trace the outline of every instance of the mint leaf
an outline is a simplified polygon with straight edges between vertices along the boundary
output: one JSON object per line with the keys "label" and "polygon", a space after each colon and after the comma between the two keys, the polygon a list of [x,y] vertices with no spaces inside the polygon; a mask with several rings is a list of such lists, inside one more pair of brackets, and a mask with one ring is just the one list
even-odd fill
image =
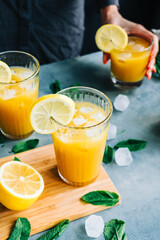
{"label": "mint leaf", "polygon": [[124,232],[125,228],[125,222],[122,221],[117,219],[113,219],[111,220],[107,223],[105,225],[104,230],[104,234],[105,240],[127,240],[127,238]]}
{"label": "mint leaf", "polygon": [[62,90],[60,83],[58,80],[57,81],[56,79],[54,83],[50,84],[50,88],[53,93],[57,93],[58,91]]}
{"label": "mint leaf", "polygon": [[111,162],[113,158],[113,148],[109,146],[105,146],[104,154],[103,158],[103,162],[107,164]]}
{"label": "mint leaf", "polygon": [[69,224],[69,220],[67,219],[61,222],[57,225],[54,227],[49,231],[37,239],[38,240],[54,240],[56,239],[65,231]]}
{"label": "mint leaf", "polygon": [[27,218],[20,218],[20,216],[17,220],[13,230],[10,235],[8,239],[9,240],[27,240],[29,237],[31,229],[31,227],[30,223]]}
{"label": "mint leaf", "polygon": [[119,201],[119,195],[113,192],[98,190],[100,191],[93,191],[86,194],[81,197],[82,200],[88,203],[95,205],[99,205],[108,207],[109,206],[115,206]]}
{"label": "mint leaf", "polygon": [[76,83],[71,86],[72,87],[81,86],[81,84],[80,83]]}
{"label": "mint leaf", "polygon": [[157,54],[155,62],[155,66],[157,71],[157,73],[160,77],[160,49],[158,53],[159,54]]}
{"label": "mint leaf", "polygon": [[117,149],[119,148],[123,148],[127,147],[130,151],[138,151],[145,148],[145,147],[147,143],[146,141],[133,139],[129,139],[125,141],[122,141],[118,143],[113,147]]}
{"label": "mint leaf", "polygon": [[5,142],[5,138],[1,135],[0,136],[0,144],[3,144]]}
{"label": "mint leaf", "polygon": [[19,158],[15,157],[14,156],[14,161],[21,161]]}
{"label": "mint leaf", "polygon": [[124,133],[126,130],[122,130],[118,132],[117,131],[117,135]]}
{"label": "mint leaf", "polygon": [[32,140],[23,141],[18,143],[12,148],[12,152],[17,153],[23,152],[28,150],[33,149],[38,145],[39,141],[39,139],[30,139]]}

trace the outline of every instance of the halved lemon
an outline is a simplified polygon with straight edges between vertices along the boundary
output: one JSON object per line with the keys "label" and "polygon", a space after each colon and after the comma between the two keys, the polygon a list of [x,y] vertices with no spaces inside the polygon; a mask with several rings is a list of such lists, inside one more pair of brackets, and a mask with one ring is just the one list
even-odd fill
{"label": "halved lemon", "polygon": [[9,209],[14,210],[23,210],[27,208],[35,202],[41,194],[44,188],[44,182],[42,176],[31,166],[25,163],[17,161],[10,161],[3,164],[0,169],[0,201],[3,205]]}
{"label": "halved lemon", "polygon": [[50,134],[54,132],[57,128],[57,126],[54,120],[55,120],[60,123],[66,125],[70,123],[73,117],[75,109],[75,105],[74,101],[70,98],[64,95],[60,94],[49,94],[51,95],[46,95],[38,99],[34,104],[31,110],[30,119],[33,129],[37,132],[43,134]]}
{"label": "halved lemon", "polygon": [[116,47],[121,48],[125,48],[128,42],[128,36],[125,30],[123,29],[119,26],[111,24],[107,24],[102,26],[97,30],[95,37],[96,44],[98,48],[104,52],[110,53],[112,49]]}
{"label": "halved lemon", "polygon": [[7,64],[2,61],[0,61],[0,82],[4,83],[8,83],[11,81],[12,73],[11,75],[11,70]]}

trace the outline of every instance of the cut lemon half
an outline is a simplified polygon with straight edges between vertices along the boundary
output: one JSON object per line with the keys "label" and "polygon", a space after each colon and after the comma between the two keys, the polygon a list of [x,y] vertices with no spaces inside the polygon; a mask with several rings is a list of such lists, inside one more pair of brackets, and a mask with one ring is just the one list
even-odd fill
{"label": "cut lemon half", "polygon": [[11,81],[12,73],[11,75],[11,70],[7,64],[2,61],[0,61],[0,82],[3,83],[8,83]]}
{"label": "cut lemon half", "polygon": [[5,163],[1,166],[0,171],[0,201],[3,205],[9,209],[14,210],[23,210],[27,208],[35,202],[41,194],[44,188],[44,182],[42,177],[34,168],[27,164],[22,162],[16,161],[11,161],[6,163]]}
{"label": "cut lemon half", "polygon": [[110,53],[112,49],[116,47],[121,48],[125,48],[128,42],[128,36],[125,30],[123,29],[119,26],[111,24],[107,24],[102,26],[97,30],[95,37],[96,44],[98,48],[104,52]]}
{"label": "cut lemon half", "polygon": [[31,110],[30,119],[33,129],[37,132],[43,134],[50,134],[54,132],[57,128],[57,124],[54,120],[64,125],[66,125],[70,123],[73,117],[75,109],[75,105],[74,101],[70,98],[64,95],[58,94],[49,94],[51,95],[46,95],[38,99],[34,104]]}

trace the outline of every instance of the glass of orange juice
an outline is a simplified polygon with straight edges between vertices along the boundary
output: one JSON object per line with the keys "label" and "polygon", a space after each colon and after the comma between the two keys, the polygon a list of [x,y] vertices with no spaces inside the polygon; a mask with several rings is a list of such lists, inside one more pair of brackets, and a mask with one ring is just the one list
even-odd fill
{"label": "glass of orange juice", "polygon": [[128,42],[127,46],[123,49],[118,48],[115,46],[114,48],[111,52],[111,79],[114,85],[121,88],[129,88],[136,87],[140,86],[144,77],[146,69],[147,63],[148,63],[152,45],[153,44],[153,40],[149,35],[142,31],[137,30],[133,30],[128,33]]}
{"label": "glass of orange juice", "polygon": [[33,131],[33,129],[30,123],[30,109],[34,101],[38,98],[39,76],[39,72],[40,66],[38,60],[33,56],[28,53],[23,52],[19,51],[9,51],[0,53],[0,60],[6,63],[10,67],[11,71],[11,81],[8,83],[1,82],[0,78],[0,128],[3,134],[7,137],[11,139],[21,139],[29,136]]}
{"label": "glass of orange juice", "polygon": [[57,130],[52,135],[59,175],[67,183],[76,186],[81,186],[86,185],[94,181],[98,175],[100,170],[101,165],[109,127],[110,118],[112,114],[112,106],[111,102],[108,97],[101,92],[97,90],[91,88],[85,87],[71,87],[73,88],[68,88],[61,91],[58,93],[66,95],[74,100],[75,104],[75,113],[71,122],[69,125],[65,126],[57,122]]}

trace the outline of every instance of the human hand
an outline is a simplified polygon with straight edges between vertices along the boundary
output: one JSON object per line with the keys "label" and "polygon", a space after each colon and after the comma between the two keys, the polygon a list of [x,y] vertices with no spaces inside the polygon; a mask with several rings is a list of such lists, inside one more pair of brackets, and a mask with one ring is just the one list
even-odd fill
{"label": "human hand", "polygon": [[[157,36],[157,35],[154,34],[141,25],[127,20],[121,16],[116,5],[110,5],[100,10],[101,16],[102,24],[114,24],[119,26],[123,28],[127,31],[136,30],[142,30],[147,34],[152,37],[153,41],[151,52],[147,66],[145,76],[149,79],[151,78],[152,72],[156,72],[155,63],[155,59],[158,52],[158,44],[159,40]],[[110,54],[108,53],[103,53],[103,62],[104,64],[107,63],[110,58]]]}

